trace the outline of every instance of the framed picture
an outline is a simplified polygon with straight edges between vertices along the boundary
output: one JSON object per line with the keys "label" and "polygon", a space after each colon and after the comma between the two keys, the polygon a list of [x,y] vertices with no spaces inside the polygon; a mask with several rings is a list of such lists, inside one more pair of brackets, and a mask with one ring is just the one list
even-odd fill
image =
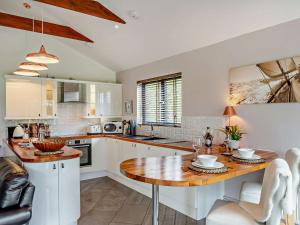
{"label": "framed picture", "polygon": [[235,105],[244,104],[273,103],[291,103],[300,102],[300,56],[296,56],[287,58],[270,61],[242,67],[234,68],[230,70],[230,103]]}
{"label": "framed picture", "polygon": [[133,113],[133,101],[131,100],[128,100],[124,101],[124,110],[125,114],[130,115]]}

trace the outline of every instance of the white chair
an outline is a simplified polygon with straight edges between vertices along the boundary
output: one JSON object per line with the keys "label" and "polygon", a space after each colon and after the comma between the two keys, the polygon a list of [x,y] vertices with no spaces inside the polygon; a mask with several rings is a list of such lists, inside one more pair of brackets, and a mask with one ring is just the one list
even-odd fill
{"label": "white chair", "polygon": [[276,159],[266,169],[263,181],[261,198],[259,204],[255,204],[247,202],[241,202],[237,203],[218,200],[216,202],[206,219],[206,225],[259,225],[263,224],[270,225],[279,225],[281,221],[282,213],[291,213],[293,204],[292,200],[292,176],[288,165],[284,159]]}
{"label": "white chair", "polygon": [[[286,152],[285,158],[290,168],[292,174],[293,186],[293,194],[294,206],[296,214],[296,221],[300,222],[300,215],[298,211],[299,209],[299,201],[300,179],[300,149],[296,148],[292,148]],[[245,182],[242,186],[240,196],[240,201],[250,202],[253,203],[259,203],[260,198],[261,194],[261,188],[262,188],[260,183],[249,182]]]}

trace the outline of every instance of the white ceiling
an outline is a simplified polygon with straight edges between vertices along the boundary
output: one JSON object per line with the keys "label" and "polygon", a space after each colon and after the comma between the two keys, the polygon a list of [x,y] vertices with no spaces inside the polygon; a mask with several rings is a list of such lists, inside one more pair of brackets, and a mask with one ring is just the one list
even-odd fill
{"label": "white ceiling", "polygon": [[[95,44],[87,44],[77,41],[61,39],[61,41],[100,63],[115,71],[120,71],[158,60],[212,44],[244,34],[296,19],[300,17],[300,0],[294,0],[181,0],[101,0],[99,1],[126,21],[127,25],[120,25],[119,29],[114,28],[115,23],[86,15],[30,1],[34,7],[29,11],[24,9],[21,4],[26,0],[0,0],[0,11],[31,17],[34,15],[40,18],[43,10],[44,16],[47,20],[70,26],[93,40]],[[131,18],[128,13],[134,9],[140,17],[136,20]]]}

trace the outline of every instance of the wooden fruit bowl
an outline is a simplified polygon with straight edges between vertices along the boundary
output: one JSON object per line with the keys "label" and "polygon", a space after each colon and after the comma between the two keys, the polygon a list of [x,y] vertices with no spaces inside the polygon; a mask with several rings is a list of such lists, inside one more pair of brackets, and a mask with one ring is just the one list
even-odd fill
{"label": "wooden fruit bowl", "polygon": [[61,140],[48,140],[44,141],[36,141],[32,143],[34,146],[34,147],[43,152],[53,152],[57,151],[61,149],[65,146],[65,142]]}

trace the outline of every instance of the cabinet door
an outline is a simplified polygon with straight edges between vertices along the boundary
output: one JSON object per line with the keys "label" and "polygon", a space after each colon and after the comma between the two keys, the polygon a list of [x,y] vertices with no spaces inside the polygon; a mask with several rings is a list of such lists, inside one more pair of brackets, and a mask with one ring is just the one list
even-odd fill
{"label": "cabinet door", "polygon": [[57,116],[57,82],[53,80],[42,80],[42,100],[41,104],[42,110],[42,117],[45,118],[52,118]]}
{"label": "cabinet door", "polygon": [[98,116],[121,116],[122,114],[122,85],[120,84],[97,84],[96,87],[96,111]]}
{"label": "cabinet door", "polygon": [[33,202],[33,212],[31,220],[29,225],[36,225],[40,224],[47,225],[59,225],[59,214],[58,207],[59,209],[58,195],[59,191],[58,178],[58,162],[50,162],[48,163],[25,163],[24,166],[28,172],[29,176],[29,179],[35,187],[35,192]]}
{"label": "cabinet door", "polygon": [[59,202],[59,208],[60,221],[59,221],[61,225],[68,224],[72,224],[78,220],[80,216],[80,162],[78,157],[74,159],[59,161],[59,192],[58,196]]}
{"label": "cabinet door", "polygon": [[86,89],[86,95],[87,101],[86,112],[84,116],[89,117],[97,116],[96,111],[96,84],[87,84]]}
{"label": "cabinet door", "polygon": [[105,170],[107,166],[106,163],[106,158],[107,150],[106,141],[102,138],[94,138],[96,139],[92,139],[92,156],[93,154],[92,161],[92,165],[93,171],[101,171]]}
{"label": "cabinet door", "polygon": [[27,79],[6,79],[6,117],[9,118],[24,119],[35,118],[39,118],[42,112],[41,107],[42,96],[41,87],[41,80]]}

